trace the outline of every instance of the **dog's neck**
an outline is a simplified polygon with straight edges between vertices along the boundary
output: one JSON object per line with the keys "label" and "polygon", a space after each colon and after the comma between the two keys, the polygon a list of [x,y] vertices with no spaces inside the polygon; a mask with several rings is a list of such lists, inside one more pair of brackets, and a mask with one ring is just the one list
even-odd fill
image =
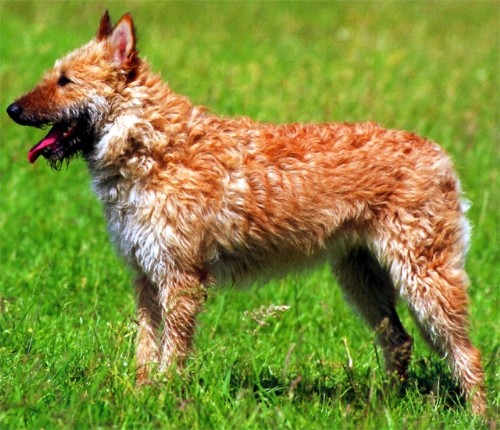
{"label": "dog's neck", "polygon": [[158,75],[151,72],[148,64],[141,60],[134,80],[126,85],[116,96],[119,102],[109,104],[116,106],[101,128],[103,132],[96,140],[94,150],[85,157],[93,179],[94,189],[102,201],[114,201],[129,191],[121,190],[119,184],[121,179],[126,178],[129,185],[131,177],[138,181],[150,174],[155,164],[167,154],[177,150],[186,143],[193,123],[198,119],[207,115],[205,108],[193,105],[187,97],[176,94]]}

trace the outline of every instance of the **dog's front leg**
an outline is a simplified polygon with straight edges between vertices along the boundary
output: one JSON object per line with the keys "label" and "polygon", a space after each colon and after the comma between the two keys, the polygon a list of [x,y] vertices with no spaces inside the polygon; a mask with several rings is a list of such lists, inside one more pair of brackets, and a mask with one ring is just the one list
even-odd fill
{"label": "dog's front leg", "polygon": [[162,317],[164,324],[160,347],[160,362],[159,369],[162,373],[174,364],[180,370],[184,365],[185,361],[191,349],[194,334],[196,317],[202,308],[206,297],[206,292],[200,275],[195,271],[180,271],[174,270],[169,272],[168,278],[160,285],[159,294]]}
{"label": "dog's front leg", "polygon": [[161,310],[158,300],[158,290],[155,285],[151,283],[145,275],[141,275],[136,281],[138,330],[137,339],[136,366],[137,366],[136,379],[136,383],[140,385],[148,383],[151,367],[159,362],[159,329],[161,325]]}

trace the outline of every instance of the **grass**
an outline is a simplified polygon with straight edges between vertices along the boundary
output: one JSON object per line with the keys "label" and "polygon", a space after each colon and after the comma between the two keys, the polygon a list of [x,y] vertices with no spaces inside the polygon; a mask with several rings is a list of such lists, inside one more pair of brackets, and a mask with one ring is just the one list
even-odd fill
{"label": "grass", "polygon": [[[83,161],[74,161],[68,170],[55,174],[42,162],[32,166],[25,160],[28,149],[42,136],[39,131],[17,126],[0,114],[1,149],[0,276],[0,429],[68,428],[307,429],[446,429],[497,428],[500,380],[498,365],[499,329],[499,231],[498,128],[500,113],[498,66],[500,28],[498,2],[446,2],[223,3],[113,2],[108,5],[115,19],[127,10],[133,12],[139,32],[139,48],[175,90],[223,115],[248,115],[265,121],[358,121],[372,119],[389,127],[413,130],[443,144],[455,160],[467,197],[474,203],[469,215],[475,228],[469,260],[472,338],[483,352],[491,412],[485,421],[472,417],[460,402],[446,365],[425,347],[403,308],[403,319],[416,338],[410,385],[402,394],[386,389],[373,336],[348,309],[326,268],[245,291],[219,291],[210,295],[196,339],[196,350],[183,377],[175,376],[139,391],[133,387],[135,329],[131,274],[115,255],[108,241],[101,210],[90,190],[88,174]],[[95,32],[103,7],[100,2],[24,2],[3,0],[0,4],[0,98],[2,108],[36,83],[43,71],[65,52],[87,41]],[[283,305],[291,308],[266,315],[266,309]]]}

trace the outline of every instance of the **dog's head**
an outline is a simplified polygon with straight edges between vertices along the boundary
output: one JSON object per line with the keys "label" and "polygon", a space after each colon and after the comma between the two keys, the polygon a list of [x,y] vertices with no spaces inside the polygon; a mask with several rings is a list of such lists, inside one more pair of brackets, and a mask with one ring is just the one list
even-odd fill
{"label": "dog's head", "polygon": [[123,16],[114,27],[107,11],[101,19],[97,35],[92,41],[57,61],[52,69],[47,72],[41,82],[31,91],[8,106],[7,113],[18,124],[42,128],[51,126],[49,133],[28,152],[28,160],[33,164],[41,154],[48,160],[52,168],[59,169],[63,163],[81,154],[86,155],[92,151],[99,136],[99,132],[104,126],[103,121],[110,116],[117,99],[126,97],[125,90],[135,78],[137,69],[140,63],[135,46],[135,34],[132,17],[128,14]]}

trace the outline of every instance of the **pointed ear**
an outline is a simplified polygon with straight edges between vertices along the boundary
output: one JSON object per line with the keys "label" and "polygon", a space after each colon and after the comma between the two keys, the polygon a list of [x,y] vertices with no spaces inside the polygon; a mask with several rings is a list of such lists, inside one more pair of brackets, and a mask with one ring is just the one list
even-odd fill
{"label": "pointed ear", "polygon": [[132,65],[137,54],[135,47],[136,39],[132,16],[130,14],[126,14],[117,23],[108,39],[113,51],[113,59],[116,64],[120,66]]}
{"label": "pointed ear", "polygon": [[101,19],[97,35],[97,40],[101,41],[102,40],[106,39],[111,34],[113,29],[111,20],[108,11],[106,10]]}

